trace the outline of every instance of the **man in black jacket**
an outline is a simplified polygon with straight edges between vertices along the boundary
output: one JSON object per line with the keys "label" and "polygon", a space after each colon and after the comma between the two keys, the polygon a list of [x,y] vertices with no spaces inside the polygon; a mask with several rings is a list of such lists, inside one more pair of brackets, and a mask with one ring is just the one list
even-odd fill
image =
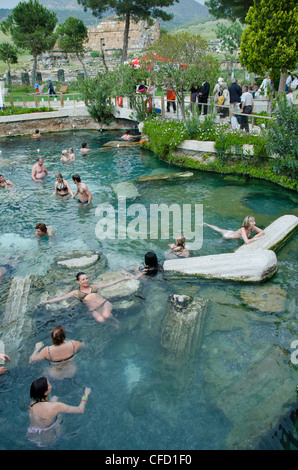
{"label": "man in black jacket", "polygon": [[199,102],[198,106],[199,110],[199,114],[201,114],[202,105],[203,103],[203,114],[206,115],[207,113],[207,104],[209,93],[210,88],[210,84],[206,81],[204,81],[201,88],[199,90],[199,95],[198,102]]}
{"label": "man in black jacket", "polygon": [[241,100],[242,91],[241,87],[237,84],[237,80],[234,78],[233,77],[231,86],[228,88],[230,95],[230,109],[232,114],[234,111],[235,113],[237,104],[239,104]]}

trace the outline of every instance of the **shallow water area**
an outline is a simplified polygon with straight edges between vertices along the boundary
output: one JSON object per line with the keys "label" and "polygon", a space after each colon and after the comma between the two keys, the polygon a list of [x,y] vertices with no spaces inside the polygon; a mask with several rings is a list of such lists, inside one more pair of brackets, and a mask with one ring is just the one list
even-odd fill
{"label": "shallow water area", "polygon": [[[169,239],[149,238],[151,204],[202,205],[204,222],[235,231],[246,215],[254,215],[257,226],[264,228],[283,214],[298,214],[297,193],[257,180],[238,181],[224,176],[194,171],[194,177],[177,180],[163,180],[138,183],[134,180],[140,176],[182,171],[162,161],[138,145],[105,149],[103,144],[120,138],[122,132],[70,131],[44,135],[35,140],[30,137],[5,138],[0,141],[0,173],[15,183],[14,190],[0,190],[0,265],[10,265],[0,284],[0,337],[11,360],[6,373],[0,377],[1,449],[36,449],[35,445],[27,440],[29,392],[32,381],[47,373],[47,362],[29,365],[28,360],[37,342],[51,345],[50,332],[58,323],[66,329],[67,339],[83,340],[86,347],[75,356],[77,372],[72,379],[52,380],[52,393],[65,403],[78,405],[85,386],[92,389],[84,415],[63,415],[60,436],[47,448],[52,449],[120,450],[265,449],[297,448],[297,419],[293,411],[296,402],[297,366],[291,362],[291,343],[298,339],[296,299],[297,279],[297,236],[293,236],[277,253],[278,270],[274,277],[260,285],[181,278],[176,279],[160,274],[155,278],[142,280],[140,290],[126,299],[126,308],[116,298],[113,313],[119,322],[118,330],[108,322],[98,324],[83,305],[75,300],[68,305],[57,303],[54,308],[36,307],[43,294],[52,297],[74,290],[76,270],[57,269],[55,258],[69,252],[90,250],[103,253],[107,263],[97,270],[90,268],[90,279],[106,271],[120,271],[136,264],[143,264],[146,251],[155,251],[161,264],[169,244],[174,242],[171,219]],[[166,358],[161,342],[163,324],[170,294],[183,294],[208,300],[198,343],[191,348],[188,361],[182,365]],[[136,231],[147,227],[148,237],[98,240],[95,229],[100,219],[96,210],[102,203],[114,208],[117,221],[120,214],[119,201],[112,184],[132,182],[140,195],[126,200],[127,209],[135,204],[147,211]],[[72,175],[78,173],[93,195],[92,205],[86,207],[71,198],[52,197],[56,172],[61,172],[75,193]],[[196,256],[233,252],[242,243],[237,240],[223,240],[219,233],[204,226],[202,247],[190,254]],[[41,155],[50,173],[41,184],[31,180],[31,167]],[[52,239],[42,239],[39,243],[34,235],[36,222],[43,222],[57,230]],[[73,147],[76,158],[74,163],[61,163],[61,151]],[[86,156],[80,155],[79,150],[84,140],[92,151]],[[132,212],[127,217],[127,226],[137,215]]]}

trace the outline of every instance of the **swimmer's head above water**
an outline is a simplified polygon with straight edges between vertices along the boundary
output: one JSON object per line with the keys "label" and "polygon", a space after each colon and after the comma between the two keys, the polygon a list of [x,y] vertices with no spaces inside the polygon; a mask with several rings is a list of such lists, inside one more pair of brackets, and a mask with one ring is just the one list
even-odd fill
{"label": "swimmer's head above water", "polygon": [[72,177],[73,181],[79,183],[81,182],[81,179],[79,175],[78,174],[74,174]]}
{"label": "swimmer's head above water", "polygon": [[51,390],[51,386],[46,377],[41,377],[37,379],[31,384],[30,391],[30,397],[36,401],[38,402],[47,400],[47,398]]}
{"label": "swimmer's head above water", "polygon": [[45,224],[43,223],[37,223],[35,228],[38,234],[47,234],[47,228]]}
{"label": "swimmer's head above water", "polygon": [[51,333],[51,337],[53,344],[57,346],[60,345],[65,341],[66,335],[64,328],[60,326],[55,326],[57,327],[54,327]]}
{"label": "swimmer's head above water", "polygon": [[253,224],[255,224],[255,218],[252,216],[246,216],[244,220],[243,219],[243,224],[241,225],[245,228],[246,228],[250,227]]}

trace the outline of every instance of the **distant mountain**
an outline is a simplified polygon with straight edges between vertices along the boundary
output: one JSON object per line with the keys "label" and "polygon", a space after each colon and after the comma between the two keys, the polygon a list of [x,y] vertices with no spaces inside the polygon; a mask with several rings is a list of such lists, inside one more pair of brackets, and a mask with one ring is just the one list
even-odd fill
{"label": "distant mountain", "polygon": [[[181,25],[191,21],[195,19],[207,17],[209,13],[207,8],[196,0],[180,0],[179,3],[175,3],[172,7],[164,8],[165,11],[174,15],[173,19],[171,21],[167,22],[160,21],[160,24],[169,30],[176,28]],[[40,0],[38,1],[50,10],[55,11],[57,15],[59,24],[60,23],[64,22],[67,17],[72,16],[82,19],[82,20],[87,27],[98,23],[99,21],[92,13],[89,8],[85,13],[82,6],[78,4],[77,0],[64,0],[62,3],[61,0]],[[11,10],[4,9],[0,9],[0,21],[6,17],[7,17]],[[112,16],[114,12],[110,11],[103,15],[103,17]]]}

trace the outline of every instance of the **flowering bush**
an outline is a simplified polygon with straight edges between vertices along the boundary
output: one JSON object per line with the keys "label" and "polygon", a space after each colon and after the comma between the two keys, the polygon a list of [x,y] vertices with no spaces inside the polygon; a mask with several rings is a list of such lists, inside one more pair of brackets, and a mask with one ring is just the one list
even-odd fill
{"label": "flowering bush", "polygon": [[189,135],[186,130],[184,122],[181,122],[170,120],[163,118],[157,117],[155,118],[147,119],[144,124],[143,132],[149,137],[152,151],[158,155],[162,157],[166,155],[171,151],[173,151],[184,139],[189,139]]}

